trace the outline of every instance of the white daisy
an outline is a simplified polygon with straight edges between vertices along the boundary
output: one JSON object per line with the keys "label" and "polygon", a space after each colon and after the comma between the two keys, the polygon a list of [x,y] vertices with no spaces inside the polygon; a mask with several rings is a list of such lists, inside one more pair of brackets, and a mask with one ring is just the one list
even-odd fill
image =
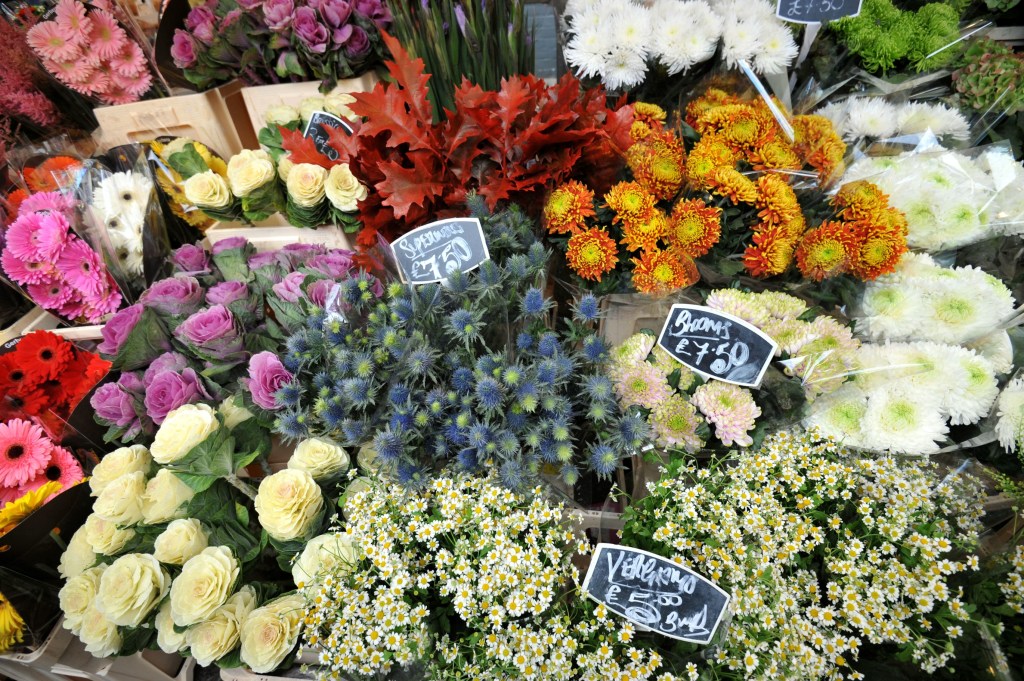
{"label": "white daisy", "polygon": [[995,429],[996,434],[1002,447],[1009,452],[1016,452],[1018,448],[1024,448],[1024,377],[1017,377],[1006,386],[999,397],[997,408],[997,415],[998,419]]}
{"label": "white daisy", "polygon": [[848,112],[845,137],[850,140],[862,137],[881,138],[887,138],[893,136],[897,131],[896,117],[897,112],[895,107],[883,99],[876,97],[859,97],[850,99],[848,105]]}
{"label": "white daisy", "polygon": [[900,382],[877,388],[869,394],[862,424],[865,446],[873,450],[914,455],[931,453],[938,450],[938,443],[944,439],[948,431],[945,421],[940,413],[937,401],[927,394],[923,394]]}

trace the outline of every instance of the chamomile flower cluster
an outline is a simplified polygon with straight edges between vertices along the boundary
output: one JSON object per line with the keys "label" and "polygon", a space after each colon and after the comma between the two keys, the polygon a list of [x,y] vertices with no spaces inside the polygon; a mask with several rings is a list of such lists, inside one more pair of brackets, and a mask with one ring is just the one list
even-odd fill
{"label": "chamomile flower cluster", "polygon": [[1024,614],[1024,546],[1018,545],[1009,559],[1012,568],[1004,581],[1000,583],[999,587],[1006,600],[1006,604],[1017,614]]}
{"label": "chamomile flower cluster", "polygon": [[951,640],[959,637],[969,616],[963,593],[951,584],[956,575],[978,569],[976,558],[958,559],[958,551],[976,545],[982,512],[980,483],[962,475],[945,481],[935,465],[888,457],[855,459],[835,441],[811,432],[781,432],[769,437],[759,449],[741,452],[727,465],[705,468],[680,464],[658,483],[650,483],[651,495],[627,510],[623,543],[656,552],[704,575],[732,594],[734,611],[723,642],[706,664],[715,679],[863,679],[853,668],[862,644],[894,644],[925,671],[934,672],[952,659]]}
{"label": "chamomile flower cluster", "polygon": [[642,84],[650,70],[658,70],[670,76],[686,72],[697,64],[712,59],[721,45],[722,57],[732,66],[745,59],[760,73],[783,73],[798,53],[797,46],[787,25],[775,17],[773,6],[764,1],[718,0],[710,4],[704,0],[657,0],[652,4],[629,0],[569,0],[562,18],[567,37],[566,60],[580,77],[597,77],[610,89],[629,89]]}
{"label": "chamomile flower cluster", "polygon": [[839,133],[847,140],[852,141],[862,138],[876,138],[881,139],[907,135],[919,135],[929,132],[937,138],[967,139],[969,132],[969,122],[959,111],[941,103],[913,102],[894,104],[881,97],[851,97],[825,105],[817,110],[815,114],[828,118]]}
{"label": "chamomile flower cluster", "polygon": [[1022,233],[1024,228],[1024,170],[1008,152],[993,149],[975,156],[938,147],[889,157],[866,157],[850,165],[843,182],[868,179],[891,197],[889,203],[905,213],[908,231],[906,241],[911,248],[933,252],[957,248],[992,237]]}
{"label": "chamomile flower cluster", "polygon": [[319,679],[335,679],[342,675],[385,674],[399,666],[424,665],[426,679],[505,679],[510,674],[524,679],[599,679],[636,672],[631,678],[651,678],[660,665],[660,656],[628,645],[635,632],[629,623],[613,619],[603,607],[581,622],[574,621],[563,598],[566,589],[576,588],[579,576],[569,557],[588,546],[566,521],[565,507],[547,502],[537,487],[530,497],[517,494],[488,479],[464,476],[436,478],[415,494],[398,484],[357,492],[346,501],[347,526],[339,535],[339,543],[354,547],[350,561],[325,561],[302,588],[307,600],[305,642],[319,652]]}

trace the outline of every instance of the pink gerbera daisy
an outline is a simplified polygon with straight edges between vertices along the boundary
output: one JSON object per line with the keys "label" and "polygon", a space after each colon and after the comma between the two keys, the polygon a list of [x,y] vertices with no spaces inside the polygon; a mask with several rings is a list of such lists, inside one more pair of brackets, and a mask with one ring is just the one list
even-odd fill
{"label": "pink gerbera daisy", "polygon": [[62,214],[56,213],[37,212],[23,215],[10,225],[7,234],[7,246],[15,256],[22,260],[39,261],[50,261],[58,255],[66,243],[70,226]]}
{"label": "pink gerbera daisy", "polygon": [[40,192],[31,195],[22,202],[19,207],[19,215],[23,215],[34,212],[45,211],[54,211],[59,212],[66,217],[73,215],[76,203],[74,199],[59,192]]}
{"label": "pink gerbera daisy", "polygon": [[63,274],[69,285],[87,295],[100,293],[105,283],[105,271],[97,253],[90,248],[85,242],[79,239],[71,239],[57,261],[57,269]]}
{"label": "pink gerbera daisy", "polygon": [[40,283],[52,276],[53,268],[49,263],[22,260],[16,257],[9,249],[5,249],[0,257],[0,265],[8,276],[17,283],[21,285]]}
{"label": "pink gerbera daisy", "polygon": [[132,76],[123,76],[119,74],[115,74],[114,79],[116,84],[123,88],[127,93],[133,96],[137,99],[143,96],[149,90],[152,83],[152,77],[148,71],[144,71],[140,74]]}
{"label": "pink gerbera daisy", "polygon": [[26,287],[31,298],[40,306],[48,310],[55,310],[59,309],[70,301],[74,295],[75,291],[62,280],[53,280],[53,281],[36,284],[31,284]]}
{"label": "pink gerbera daisy", "polygon": [[85,82],[81,83],[80,87],[85,93],[89,94],[98,95],[104,92],[109,88],[111,83],[109,74],[97,69],[93,69],[90,73],[88,78]]}
{"label": "pink gerbera daisy", "polygon": [[0,425],[0,485],[8,487],[19,486],[34,478],[42,472],[49,463],[53,445],[40,428],[31,422],[19,419],[13,419]]}
{"label": "pink gerbera daisy", "polygon": [[142,51],[138,44],[133,41],[128,41],[122,50],[117,56],[110,60],[110,65],[115,72],[123,76],[138,76],[146,71],[146,61]]}
{"label": "pink gerbera daisy", "polygon": [[27,32],[26,39],[29,45],[42,57],[56,62],[66,62],[74,59],[80,54],[81,46],[81,38],[80,34],[64,31],[55,21],[45,21],[37,24]]}
{"label": "pink gerbera daisy", "polygon": [[81,296],[76,293],[65,305],[57,309],[57,313],[61,316],[69,320],[75,321],[84,318],[86,306]]}
{"label": "pink gerbera daisy", "polygon": [[132,103],[138,101],[139,97],[129,92],[116,83],[111,82],[106,90],[97,94],[107,105],[118,105]]}
{"label": "pink gerbera daisy", "polygon": [[103,318],[119,309],[122,299],[120,292],[112,287],[108,287],[101,295],[87,297],[84,301],[83,315],[92,323],[97,323],[103,320]]}
{"label": "pink gerbera daisy", "polygon": [[60,446],[55,446],[52,450],[49,461],[41,473],[21,486],[19,491],[23,494],[36,489],[49,482],[54,481],[60,482],[62,491],[79,482],[85,477],[80,464],[70,451]]}
{"label": "pink gerbera daisy", "polygon": [[86,14],[85,8],[83,4],[74,0],[61,0],[58,4],[55,11],[56,20],[56,24],[67,33],[72,33],[77,34],[83,37],[89,34],[91,30],[91,23]]}
{"label": "pink gerbera daisy", "polygon": [[118,24],[114,16],[108,12],[101,10],[97,10],[90,15],[92,26],[89,42],[89,48],[97,55],[103,59],[110,59],[116,56],[123,48],[128,39],[127,34]]}
{"label": "pink gerbera daisy", "polygon": [[78,83],[73,82],[72,78],[81,78],[85,62],[84,60],[62,61],[55,61],[47,59],[43,59],[44,68],[62,82],[77,89]]}

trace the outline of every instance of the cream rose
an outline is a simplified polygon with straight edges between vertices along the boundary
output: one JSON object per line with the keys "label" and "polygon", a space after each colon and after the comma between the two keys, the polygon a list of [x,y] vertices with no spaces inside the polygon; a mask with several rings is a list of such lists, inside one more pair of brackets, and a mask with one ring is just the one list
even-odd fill
{"label": "cream rose", "polygon": [[184,182],[183,189],[187,200],[199,207],[206,207],[218,209],[227,207],[232,203],[233,199],[229,185],[222,176],[211,170],[195,174]]}
{"label": "cream rose", "polygon": [[190,626],[206,619],[227,600],[239,575],[239,565],[232,552],[227,546],[208,547],[185,563],[180,574],[171,585],[170,594],[173,622],[180,627]]}
{"label": "cream rose", "polygon": [[83,619],[89,607],[93,603],[99,588],[100,578],[108,566],[101,565],[86,570],[77,576],[70,578],[60,590],[58,595],[61,610],[64,615],[63,626],[77,635],[81,628]]}
{"label": "cream rose", "polygon": [[237,396],[230,396],[219,404],[218,410],[224,420],[224,426],[232,431],[236,426],[253,417],[253,414],[243,406],[240,405]]}
{"label": "cream rose", "polygon": [[361,476],[354,479],[346,488],[339,502],[340,503],[343,516],[346,520],[350,520],[348,512],[348,501],[358,494],[373,489],[373,483],[371,478]]}
{"label": "cream rose", "polygon": [[315,112],[324,110],[325,100],[324,96],[314,96],[303,99],[300,105],[299,109],[302,120],[305,124],[310,119]]}
{"label": "cream rose", "polygon": [[267,125],[274,126],[284,125],[301,120],[301,114],[295,107],[285,104],[281,104],[268,108],[264,114],[264,119]]}
{"label": "cream rose", "polygon": [[123,475],[109,483],[98,496],[94,502],[93,509],[95,514],[119,526],[129,526],[137,524],[143,519],[142,506],[142,497],[146,489],[146,474],[140,471]]}
{"label": "cream rose", "polygon": [[327,197],[336,209],[343,212],[352,213],[358,211],[358,201],[365,199],[368,194],[367,187],[358,180],[351,171],[348,164],[343,163],[332,167],[328,175],[325,186],[325,192]]}
{"label": "cream rose", "polygon": [[86,520],[83,526],[85,533],[86,540],[96,554],[108,556],[118,553],[135,535],[134,529],[119,529],[116,524],[103,518],[93,512]]}
{"label": "cream rose", "polygon": [[286,183],[290,173],[295,165],[288,154],[283,154],[279,159],[277,168],[278,176],[281,181]]}
{"label": "cream rose", "polygon": [[342,533],[331,533],[318,536],[309,541],[292,567],[292,574],[296,587],[303,588],[311,583],[318,574],[327,573],[342,575],[350,573],[355,567],[359,558],[358,547],[349,535]]}
{"label": "cream rose", "polygon": [[228,179],[232,193],[238,198],[248,197],[251,193],[276,179],[276,169],[268,154],[262,150],[244,150],[229,159],[227,169]]}
{"label": "cream rose", "polygon": [[151,554],[131,553],[118,558],[103,572],[97,593],[96,607],[105,614],[108,620],[119,626],[135,627],[140,625],[168,592],[171,584],[170,575]]}
{"label": "cream rose", "polygon": [[93,604],[88,607],[81,620],[81,624],[78,635],[85,647],[86,651],[99,658],[108,657],[115,654],[121,649],[122,639],[116,624],[107,619],[105,615]]}
{"label": "cream rose", "polygon": [[207,666],[231,652],[238,644],[242,624],[256,606],[256,595],[252,587],[244,586],[240,591],[234,594],[206,620],[186,630],[186,639],[192,655],[200,666]]}
{"label": "cream rose", "polygon": [[326,169],[315,164],[301,163],[294,165],[287,176],[286,185],[288,194],[293,203],[301,207],[317,207],[325,198],[325,183],[328,173]]}
{"label": "cream rose", "polygon": [[324,501],[320,489],[310,474],[305,471],[286,469],[264,478],[259,487],[255,502],[255,506],[260,523],[270,536],[280,541],[287,541],[303,538],[314,532],[324,510]]}
{"label": "cream rose", "polygon": [[350,465],[350,458],[346,451],[340,446],[333,442],[318,438],[310,438],[298,443],[286,466],[290,469],[307,471],[318,483],[334,479],[347,471]]}
{"label": "cream rose", "polygon": [[220,425],[214,409],[207,404],[188,404],[177,408],[169,413],[157,431],[151,450],[151,455],[156,462],[166,465],[177,461],[187,455],[189,451],[219,429]]}
{"label": "cream rose", "polygon": [[194,496],[194,491],[171,471],[167,469],[160,469],[154,477],[148,481],[143,497],[142,509],[143,519],[146,524],[157,524],[183,517],[185,512],[185,506]]}
{"label": "cream rose", "polygon": [[109,483],[127,473],[142,472],[148,475],[153,464],[148,449],[140,444],[117,449],[104,456],[94,468],[89,481],[93,496],[97,496]]}
{"label": "cream rose", "polygon": [[161,650],[169,654],[177,653],[187,647],[185,634],[176,632],[171,614],[170,600],[165,600],[158,612],[155,618],[155,626],[157,633],[157,643]]}
{"label": "cream rose", "polygon": [[88,540],[84,526],[78,529],[72,537],[60,559],[58,570],[62,577],[70,579],[81,574],[96,563],[97,556]]}
{"label": "cream rose", "polygon": [[241,660],[254,672],[264,674],[272,671],[281,664],[296,646],[302,630],[303,615],[305,603],[301,595],[293,593],[278,598],[251,612],[244,622],[241,631]]}
{"label": "cream rose", "polygon": [[182,565],[208,547],[208,536],[198,519],[178,519],[172,521],[161,534],[157,536],[154,542],[154,556],[162,563],[173,565]]}
{"label": "cream rose", "polygon": [[357,100],[349,93],[335,92],[333,91],[324,98],[323,106],[323,110],[336,116],[352,120],[356,119],[356,115],[352,111],[349,106]]}

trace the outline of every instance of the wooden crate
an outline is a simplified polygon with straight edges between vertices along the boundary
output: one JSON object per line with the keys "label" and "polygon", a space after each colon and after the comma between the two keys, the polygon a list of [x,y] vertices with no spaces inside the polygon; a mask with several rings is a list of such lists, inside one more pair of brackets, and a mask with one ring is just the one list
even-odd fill
{"label": "wooden crate", "polygon": [[350,249],[352,246],[348,235],[338,226],[329,225],[313,229],[289,226],[282,215],[276,215],[263,222],[250,226],[237,223],[216,223],[205,232],[205,242],[208,247],[224,239],[241,236],[249,240],[259,253],[276,250],[293,243],[314,244],[322,244],[332,248]]}
{"label": "wooden crate", "polygon": [[[265,120],[266,111],[275,106],[288,105],[298,108],[304,99],[319,95],[319,81],[312,82],[292,83],[241,88],[241,95],[252,128],[257,132],[266,125]],[[359,77],[339,81],[333,92],[351,93],[370,91],[379,80],[375,72],[368,72]]]}

